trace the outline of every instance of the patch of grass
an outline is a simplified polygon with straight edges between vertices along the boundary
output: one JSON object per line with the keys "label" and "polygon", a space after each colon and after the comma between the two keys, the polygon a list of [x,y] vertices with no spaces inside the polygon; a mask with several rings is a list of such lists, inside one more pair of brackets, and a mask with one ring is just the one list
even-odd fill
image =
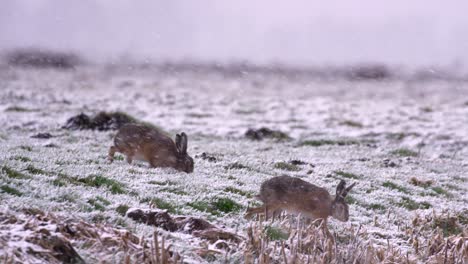
{"label": "patch of grass", "polygon": [[63,160],[58,160],[54,162],[56,163],[54,164],[61,166],[71,164],[67,161]]}
{"label": "patch of grass", "polygon": [[273,241],[286,240],[289,238],[289,234],[281,229],[277,227],[270,226],[266,226],[264,229],[264,233],[268,240]]}
{"label": "patch of grass", "polygon": [[122,155],[115,155],[114,158],[114,160],[121,161],[125,160],[124,156]]}
{"label": "patch of grass", "polygon": [[49,174],[46,171],[36,168],[32,165],[28,165],[26,169],[26,171],[28,171],[30,173],[35,175],[40,174]]}
{"label": "patch of grass", "polygon": [[100,201],[101,203],[107,206],[111,204],[111,202],[104,198],[100,196],[96,196],[96,200]]}
{"label": "patch of grass", "polygon": [[99,164],[99,161],[94,159],[89,159],[84,163],[89,164]]}
{"label": "patch of grass", "polygon": [[127,212],[130,207],[128,205],[124,204],[120,204],[115,210],[117,213],[123,216],[125,216]]}
{"label": "patch of grass", "polygon": [[444,236],[444,237],[461,234],[463,232],[463,228],[458,224],[459,220],[457,216],[438,216],[440,217],[435,217],[433,223],[432,221],[432,226],[435,230],[435,228],[439,228],[442,232]]}
{"label": "patch of grass", "polygon": [[52,181],[52,185],[59,187],[62,187],[67,185],[67,182],[62,179],[57,177],[57,178]]}
{"label": "patch of grass", "polygon": [[406,133],[402,132],[397,132],[395,133],[388,133],[386,136],[386,138],[392,140],[396,140],[400,141],[406,138],[407,137],[412,136],[417,137],[421,135],[419,133],[411,132]]}
{"label": "patch of grass", "polygon": [[448,196],[447,197],[451,196],[451,195],[448,191],[443,188],[439,186],[434,187],[430,188],[433,189],[431,190],[440,195]]}
{"label": "patch of grass", "polygon": [[360,179],[361,177],[353,173],[343,171],[339,170],[341,171],[334,171],[335,174],[342,177],[352,179]]}
{"label": "patch of grass", "polygon": [[212,114],[206,113],[187,113],[186,116],[189,117],[200,119],[198,118],[207,118],[212,117]]}
{"label": "patch of grass", "polygon": [[350,120],[346,120],[340,123],[343,125],[357,128],[362,128],[363,126],[363,124],[359,122]]}
{"label": "patch of grass", "polygon": [[390,181],[386,181],[381,185],[384,187],[385,187],[396,190],[400,192],[408,194],[409,193],[408,189],[402,186],[396,184]]}
{"label": "patch of grass", "polygon": [[247,197],[247,198],[251,198],[252,197],[251,193],[244,191],[234,187],[228,186],[230,187],[227,187],[223,190],[226,192],[232,193]]}
{"label": "patch of grass", "polygon": [[90,175],[89,177],[76,179],[76,181],[88,186],[99,188],[100,187],[106,187],[110,190],[112,194],[123,194],[127,193],[122,183],[112,179],[110,179],[100,175]]}
{"label": "patch of grass", "polygon": [[106,209],[104,204],[99,201],[96,199],[90,199],[86,202],[89,204],[93,207],[94,210],[104,211]]}
{"label": "patch of grass", "polygon": [[24,162],[30,162],[31,160],[30,158],[23,156],[15,156],[11,158],[14,160]]}
{"label": "patch of grass", "polygon": [[464,190],[463,188],[457,185],[453,184],[445,184],[446,187],[452,190],[460,191]]}
{"label": "patch of grass", "polygon": [[183,190],[179,189],[180,188],[167,187],[166,188],[162,188],[158,191],[165,192],[167,192],[172,193],[178,195],[188,195],[188,193]]}
{"label": "patch of grass", "polygon": [[391,152],[391,154],[396,155],[403,157],[417,157],[418,155],[418,153],[409,149],[405,148],[399,148],[401,149],[397,149]]}
{"label": "patch of grass", "polygon": [[243,182],[238,180],[239,181],[234,182],[239,186],[243,186],[246,184]]}
{"label": "patch of grass", "polygon": [[187,202],[187,206],[188,206],[192,208],[201,212],[206,212],[211,213],[216,215],[216,212],[211,212],[213,211],[211,206],[210,203],[209,203],[205,201],[196,201],[188,203]]}
{"label": "patch of grass", "polygon": [[142,173],[134,169],[130,169],[129,168],[128,173],[133,174],[140,174]]}
{"label": "patch of grass", "polygon": [[380,204],[374,203],[373,203],[366,205],[365,208],[375,210],[379,210],[381,211],[386,210],[386,207]]}
{"label": "patch of grass", "polygon": [[236,162],[225,166],[224,168],[227,170],[236,169],[243,169],[250,170],[252,169],[248,166],[242,164],[238,162]]}
{"label": "patch of grass", "polygon": [[463,225],[468,225],[468,210],[464,209],[466,210],[464,210],[458,214],[457,219],[458,217],[458,222]]}
{"label": "patch of grass", "polygon": [[0,190],[5,193],[6,193],[16,196],[22,196],[23,194],[18,190],[10,186],[6,185],[2,185],[1,187],[0,185]]}
{"label": "patch of grass", "polygon": [[278,162],[274,164],[274,168],[283,170],[292,171],[299,171],[302,169],[298,166],[287,162]]}
{"label": "patch of grass", "polygon": [[167,212],[172,213],[178,213],[177,207],[169,202],[166,201],[160,198],[156,198],[145,197],[147,198],[143,198],[140,202],[144,203],[148,203],[160,209],[167,210]]}
{"label": "patch of grass", "polygon": [[231,199],[229,198],[218,198],[212,202],[213,207],[217,210],[226,213],[235,212],[240,210],[241,208],[242,210],[242,206]]}
{"label": "patch of grass", "polygon": [[67,193],[62,195],[54,199],[55,200],[59,202],[69,202],[73,204],[75,204],[77,200],[78,197],[75,194],[71,193]]}
{"label": "patch of grass", "polygon": [[151,184],[163,186],[170,185],[172,186],[177,185],[177,182],[173,181],[168,180],[164,181],[148,181],[149,184]]}
{"label": "patch of grass", "polygon": [[107,221],[109,217],[106,216],[102,213],[98,213],[94,215],[93,215],[91,219],[92,222],[95,223],[102,223],[107,222]]}
{"label": "patch of grass", "polygon": [[359,143],[358,141],[352,140],[332,140],[324,139],[321,139],[317,140],[307,140],[303,141],[298,145],[301,146],[307,146],[318,147],[328,145],[346,146],[351,145],[358,145]]}
{"label": "patch of grass", "polygon": [[27,175],[13,169],[7,166],[3,166],[1,170],[1,171],[7,175],[7,177],[15,179],[27,179],[31,178]]}
{"label": "patch of grass", "polygon": [[229,198],[215,198],[210,201],[197,201],[189,203],[187,205],[192,208],[202,212],[205,212],[218,216],[222,213],[239,212],[242,208],[242,206],[231,199]]}
{"label": "patch of grass", "polygon": [[11,106],[7,108],[3,111],[8,112],[30,112],[37,111],[37,110],[25,108],[26,107],[16,106]]}
{"label": "patch of grass", "polygon": [[351,195],[347,195],[345,198],[345,202],[348,204],[356,204],[357,202],[357,200]]}
{"label": "patch of grass", "polygon": [[21,148],[19,149],[25,150],[29,152],[31,152],[33,150],[31,146],[27,146],[23,145],[18,147]]}
{"label": "patch of grass", "polygon": [[432,205],[431,204],[427,202],[423,202],[419,203],[415,201],[408,197],[402,197],[400,201],[396,205],[403,207],[411,211],[413,210],[420,209],[428,209],[432,207]]}

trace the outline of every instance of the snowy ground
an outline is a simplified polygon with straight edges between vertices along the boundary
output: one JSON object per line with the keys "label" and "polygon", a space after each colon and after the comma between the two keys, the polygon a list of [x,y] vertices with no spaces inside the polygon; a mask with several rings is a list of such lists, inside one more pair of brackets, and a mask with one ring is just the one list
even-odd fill
{"label": "snowy ground", "polygon": [[[393,81],[377,82],[321,81],[246,74],[241,78],[223,76],[217,73],[200,73],[188,72],[170,74],[148,69],[121,69],[110,67],[89,67],[71,71],[9,69],[5,67],[0,69],[0,209],[37,208],[94,222],[102,222],[129,229],[140,235],[150,235],[153,228],[136,223],[118,213],[125,207],[149,208],[150,204],[167,209],[172,213],[202,217],[243,236],[250,223],[242,217],[245,208],[252,203],[261,183],[274,176],[286,174],[296,176],[333,191],[340,178],[357,184],[350,194],[350,221],[346,223],[331,221],[331,229],[337,232],[347,227],[360,225],[369,232],[371,241],[377,245],[390,243],[405,252],[413,250],[404,229],[415,215],[428,215],[434,212],[468,217],[468,82],[417,82]],[[185,131],[189,136],[189,153],[195,160],[195,173],[187,174],[167,169],[151,169],[144,163],[129,165],[121,158],[110,164],[105,160],[115,132],[71,131],[60,129],[68,118],[80,113],[94,114],[100,111],[121,111],[163,128],[173,134]],[[245,130],[264,126],[286,132],[292,140],[277,141],[273,140],[253,141],[244,137]],[[191,256],[201,242],[184,235],[173,234],[169,237],[181,255]],[[206,209],[212,202],[226,197],[237,203],[226,213],[219,208]],[[80,183],[78,179],[92,179],[96,174],[112,182],[99,187]],[[49,139],[30,138],[37,133],[49,133],[55,136]],[[284,165],[292,159],[311,163],[303,165]],[[216,161],[200,158],[203,152],[215,157]],[[77,249],[85,258],[87,249]]]}

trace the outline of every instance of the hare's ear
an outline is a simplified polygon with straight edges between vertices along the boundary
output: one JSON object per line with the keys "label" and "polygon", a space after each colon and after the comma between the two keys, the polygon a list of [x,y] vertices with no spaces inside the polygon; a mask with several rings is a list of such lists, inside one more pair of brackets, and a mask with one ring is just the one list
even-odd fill
{"label": "hare's ear", "polygon": [[341,180],[338,185],[336,189],[336,195],[337,199],[338,197],[342,197],[342,194],[344,190],[346,184],[344,180]]}
{"label": "hare's ear", "polygon": [[350,190],[356,185],[356,182],[354,183],[345,189],[341,195],[344,199],[345,198]]}
{"label": "hare's ear", "polygon": [[176,148],[179,153],[181,152],[181,139],[182,139],[181,135],[177,134],[176,135],[175,142]]}
{"label": "hare's ear", "polygon": [[188,142],[187,135],[183,132],[181,133],[180,150],[181,154],[186,154],[187,152],[187,146]]}

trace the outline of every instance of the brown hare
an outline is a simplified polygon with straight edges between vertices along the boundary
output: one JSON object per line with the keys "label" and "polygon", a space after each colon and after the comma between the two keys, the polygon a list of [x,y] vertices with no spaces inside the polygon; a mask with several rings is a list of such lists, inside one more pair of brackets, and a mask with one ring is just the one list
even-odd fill
{"label": "brown hare", "polygon": [[344,200],[349,191],[354,187],[355,183],[345,189],[345,181],[341,180],[337,187],[335,196],[331,196],[327,190],[295,177],[285,176],[278,176],[265,181],[261,184],[260,194],[256,197],[264,203],[261,207],[249,208],[245,216],[248,220],[254,214],[266,212],[268,217],[277,215],[283,211],[287,211],[291,213],[299,213],[310,220],[321,219],[326,221],[329,215],[341,221],[348,221],[349,215],[348,206]]}
{"label": "brown hare", "polygon": [[124,154],[128,163],[131,164],[133,159],[148,161],[151,167],[171,167],[184,172],[189,173],[193,172],[194,166],[194,161],[187,153],[187,137],[185,133],[177,134],[174,142],[171,138],[157,129],[141,124],[127,124],[120,128],[114,139],[114,146],[110,147],[108,157],[111,163],[115,153],[119,152]]}

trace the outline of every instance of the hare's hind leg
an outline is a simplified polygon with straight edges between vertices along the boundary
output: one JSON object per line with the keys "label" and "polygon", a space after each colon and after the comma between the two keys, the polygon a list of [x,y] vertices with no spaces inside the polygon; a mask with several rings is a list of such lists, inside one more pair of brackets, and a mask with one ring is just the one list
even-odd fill
{"label": "hare's hind leg", "polygon": [[114,159],[114,156],[117,151],[117,148],[115,146],[111,146],[109,149],[108,155],[108,159],[110,163],[112,163]]}

